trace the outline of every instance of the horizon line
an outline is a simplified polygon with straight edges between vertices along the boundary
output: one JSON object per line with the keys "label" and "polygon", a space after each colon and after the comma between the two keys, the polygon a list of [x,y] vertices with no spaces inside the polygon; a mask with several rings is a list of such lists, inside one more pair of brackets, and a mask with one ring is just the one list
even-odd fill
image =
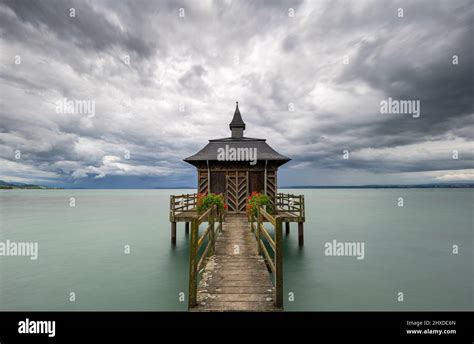
{"label": "horizon line", "polygon": [[[371,184],[349,185],[303,185],[281,186],[277,189],[328,189],[372,188],[474,188],[474,182],[452,182],[448,183],[437,183],[415,184]],[[89,190],[156,190],[179,189],[191,189],[195,191],[196,187],[186,186],[158,187],[148,187],[150,188],[142,187],[78,187],[56,186],[47,186],[34,184],[34,186],[38,186],[47,189],[80,190],[78,189]],[[0,189],[1,190],[11,190],[9,189]],[[32,183],[27,185],[33,185]]]}

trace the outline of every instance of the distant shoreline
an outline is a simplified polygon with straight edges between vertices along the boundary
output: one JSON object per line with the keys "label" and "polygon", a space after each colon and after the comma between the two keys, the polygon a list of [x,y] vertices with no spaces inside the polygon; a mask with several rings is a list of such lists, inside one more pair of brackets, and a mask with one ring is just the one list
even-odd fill
{"label": "distant shoreline", "polygon": [[419,189],[426,188],[474,188],[474,183],[460,183],[458,184],[432,184],[410,185],[369,185],[347,186],[290,186],[284,187],[286,186],[279,187],[279,189],[387,189],[410,188],[421,188]]}
{"label": "distant shoreline", "polygon": [[[354,186],[303,186],[279,187],[279,189],[351,189],[467,189],[474,188],[474,184],[465,184],[461,185],[399,185],[395,186],[389,185]],[[10,187],[0,186],[0,190],[195,190],[195,187],[177,187],[155,188],[68,188],[36,186],[22,187]]]}
{"label": "distant shoreline", "polygon": [[31,186],[8,186],[0,185],[0,190],[64,190],[64,188],[56,187],[49,187],[33,185]]}
{"label": "distant shoreline", "polygon": [[[404,188],[402,189],[411,188],[474,188],[474,182],[458,182],[456,183],[442,183],[420,184],[399,184],[357,185],[328,185],[324,186],[312,185],[306,186],[302,185],[284,186],[279,186],[278,189],[395,189]],[[196,190],[195,186],[156,187],[150,188],[126,188],[128,187],[111,188],[64,187],[45,186],[30,184],[7,182],[0,180],[0,190],[21,189],[46,190],[124,190],[160,190],[183,189],[187,189]]]}

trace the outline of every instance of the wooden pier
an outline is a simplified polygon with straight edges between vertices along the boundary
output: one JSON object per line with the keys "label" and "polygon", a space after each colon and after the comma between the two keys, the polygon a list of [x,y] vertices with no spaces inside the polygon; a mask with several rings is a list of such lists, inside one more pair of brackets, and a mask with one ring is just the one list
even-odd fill
{"label": "wooden pier", "polygon": [[281,217],[283,222],[285,222],[285,229],[286,235],[290,235],[290,223],[295,221],[298,225],[298,245],[303,247],[304,243],[304,232],[305,212],[305,208],[304,195],[286,194],[282,193],[278,193],[276,197],[275,206],[276,210],[276,214]]}
{"label": "wooden pier", "polygon": [[[219,194],[226,210],[220,212],[215,208],[209,208],[203,214],[197,212],[198,194],[187,194],[170,197],[171,242],[176,245],[177,224],[182,221],[190,240],[189,269],[189,309],[195,311],[275,311],[283,309],[283,267],[282,224],[285,223],[286,236],[290,235],[290,223],[298,223],[298,243],[300,247],[304,245],[304,227],[305,217],[304,196],[278,193],[277,174],[279,167],[289,162],[290,158],[279,153],[268,144],[265,139],[246,137],[244,133],[246,127],[237,102],[232,120],[229,125],[231,136],[212,140],[198,152],[183,160],[197,169],[197,192],[201,195]],[[249,199],[258,194],[265,195],[265,200],[255,204],[267,206],[254,209],[248,206]],[[210,206],[208,202],[204,207],[200,199],[200,211]],[[230,153],[223,157],[223,150]],[[208,224],[205,229],[201,228],[204,223]],[[253,210],[251,218],[247,212]]]}
{"label": "wooden pier", "polygon": [[172,244],[176,244],[177,222],[185,222],[185,231],[187,235],[189,232],[189,225],[192,220],[197,214],[196,206],[197,204],[197,194],[196,193],[192,194],[172,195],[170,197],[170,211],[171,233],[171,240]]}
{"label": "wooden pier", "polygon": [[196,303],[189,308],[193,311],[275,311],[282,309],[276,306],[276,290],[274,286],[263,257],[259,255],[257,242],[250,230],[248,219],[245,215],[227,216],[223,225],[222,232],[216,240],[214,255],[209,258],[207,262],[197,289]]}
{"label": "wooden pier", "polygon": [[249,218],[246,214],[238,213],[230,214],[219,211],[214,207],[199,215],[194,207],[196,194],[171,196],[170,202],[172,229],[172,243],[176,241],[176,222],[191,223],[189,263],[189,286],[188,306],[190,311],[283,311],[283,222],[288,234],[289,222],[301,223],[298,243],[303,246],[304,196],[279,193],[276,198],[274,214],[270,214],[262,207],[258,208],[257,215]]}

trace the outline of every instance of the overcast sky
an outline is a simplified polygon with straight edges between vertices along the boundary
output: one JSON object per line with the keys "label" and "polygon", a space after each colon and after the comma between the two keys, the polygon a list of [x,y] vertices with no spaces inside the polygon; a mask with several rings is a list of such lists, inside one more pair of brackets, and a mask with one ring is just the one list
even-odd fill
{"label": "overcast sky", "polygon": [[[293,160],[280,169],[279,185],[342,185],[474,181],[474,125],[473,38],[474,6],[472,0],[434,1],[225,1],[74,1],[54,0],[32,1],[2,1],[0,5],[1,96],[0,117],[0,180],[72,187],[133,187],[196,186],[195,169],[181,160],[202,148],[210,139],[230,136],[229,127],[237,100],[250,137],[265,138],[272,147]],[[381,113],[381,102],[387,99],[420,101],[420,117],[409,114]],[[58,101],[85,101],[95,105],[95,113],[69,113],[57,109]]]}

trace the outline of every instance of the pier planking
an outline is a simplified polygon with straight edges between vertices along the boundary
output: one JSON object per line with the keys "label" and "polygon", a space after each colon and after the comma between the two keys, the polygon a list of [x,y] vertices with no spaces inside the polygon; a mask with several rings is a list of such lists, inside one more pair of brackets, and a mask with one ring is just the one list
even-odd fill
{"label": "pier planking", "polygon": [[208,259],[198,286],[196,307],[189,309],[193,311],[265,311],[270,312],[283,310],[275,306],[275,290],[268,269],[262,256],[258,254],[257,242],[250,229],[248,218],[244,215],[227,216],[221,233],[216,240],[215,247],[215,254]]}

